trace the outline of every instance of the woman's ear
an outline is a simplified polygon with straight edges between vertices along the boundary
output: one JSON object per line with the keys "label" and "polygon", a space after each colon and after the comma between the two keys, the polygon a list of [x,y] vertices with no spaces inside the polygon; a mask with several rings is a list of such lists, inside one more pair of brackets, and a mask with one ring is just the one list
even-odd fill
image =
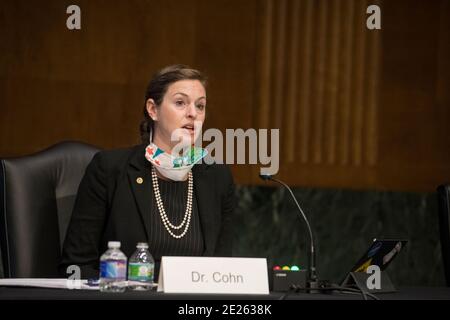
{"label": "woman's ear", "polygon": [[146,101],[146,108],[147,112],[152,120],[157,121],[157,107],[153,99],[152,100],[151,98]]}

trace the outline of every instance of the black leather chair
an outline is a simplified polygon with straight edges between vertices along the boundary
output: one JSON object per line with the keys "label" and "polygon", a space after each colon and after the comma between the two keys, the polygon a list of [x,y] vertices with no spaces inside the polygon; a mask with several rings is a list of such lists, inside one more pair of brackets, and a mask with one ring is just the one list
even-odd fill
{"label": "black leather chair", "polygon": [[447,286],[450,286],[450,185],[442,185],[438,187],[439,213],[439,220],[440,234],[442,254],[444,264],[445,274]]}
{"label": "black leather chair", "polygon": [[58,265],[61,254],[62,245],[71,215],[78,187],[87,165],[99,149],[95,147],[79,142],[62,142],[35,154],[22,157],[1,160],[0,177],[0,239],[4,273],[4,277],[11,278],[44,277],[58,277]]}

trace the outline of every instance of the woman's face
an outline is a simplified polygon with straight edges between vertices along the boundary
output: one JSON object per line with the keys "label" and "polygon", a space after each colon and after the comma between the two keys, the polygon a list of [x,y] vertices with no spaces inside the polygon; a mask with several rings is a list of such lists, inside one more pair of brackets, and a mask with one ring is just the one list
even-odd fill
{"label": "woman's face", "polygon": [[164,96],[160,106],[156,106],[152,98],[147,100],[147,110],[150,116],[155,121],[154,129],[153,142],[165,151],[172,151],[173,147],[183,140],[184,145],[188,144],[190,145],[194,143],[201,131],[202,126],[205,119],[206,107],[206,94],[205,89],[201,82],[197,80],[182,80],[173,83],[169,86]]}

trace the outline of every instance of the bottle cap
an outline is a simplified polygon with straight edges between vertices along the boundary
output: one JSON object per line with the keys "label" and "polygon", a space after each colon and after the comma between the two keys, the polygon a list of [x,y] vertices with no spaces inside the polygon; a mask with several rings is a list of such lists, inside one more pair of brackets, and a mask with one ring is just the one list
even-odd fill
{"label": "bottle cap", "polygon": [[108,247],[111,248],[120,248],[121,246],[121,242],[119,241],[109,241],[108,243]]}
{"label": "bottle cap", "polygon": [[147,249],[149,247],[148,244],[149,243],[140,242],[137,244],[137,248],[143,248]]}

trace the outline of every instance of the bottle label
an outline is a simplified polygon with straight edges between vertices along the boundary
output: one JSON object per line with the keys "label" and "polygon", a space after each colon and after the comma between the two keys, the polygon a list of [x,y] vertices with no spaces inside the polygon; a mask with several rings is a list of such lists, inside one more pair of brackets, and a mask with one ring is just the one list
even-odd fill
{"label": "bottle label", "polygon": [[129,263],[128,274],[128,280],[135,281],[153,281],[153,279],[154,265],[150,263]]}
{"label": "bottle label", "polygon": [[100,277],[102,278],[115,279],[122,280],[126,280],[126,261],[108,260],[104,261],[100,261]]}

